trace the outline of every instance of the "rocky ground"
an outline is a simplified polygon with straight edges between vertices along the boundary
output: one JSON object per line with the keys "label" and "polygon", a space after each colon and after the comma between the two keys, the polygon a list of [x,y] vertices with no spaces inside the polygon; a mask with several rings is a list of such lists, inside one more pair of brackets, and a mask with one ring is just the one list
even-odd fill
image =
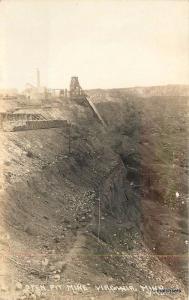
{"label": "rocky ground", "polygon": [[1,270],[1,299],[114,299],[187,299],[187,198],[187,118],[186,114],[187,98],[177,98],[174,102],[169,98],[140,98],[136,96],[129,96],[127,91],[91,91],[91,97],[107,126],[103,127],[88,108],[77,104],[73,105],[56,103],[56,107],[44,111],[46,115],[74,120],[71,132],[71,143],[69,152],[68,132],[62,128],[15,132],[0,132],[1,146],[1,175],[0,196],[1,234],[0,247],[2,255]]}

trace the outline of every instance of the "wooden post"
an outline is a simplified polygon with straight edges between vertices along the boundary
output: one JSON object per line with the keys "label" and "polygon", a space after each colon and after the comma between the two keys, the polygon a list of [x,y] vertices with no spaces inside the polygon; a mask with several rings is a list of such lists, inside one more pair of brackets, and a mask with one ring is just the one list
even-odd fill
{"label": "wooden post", "polygon": [[68,150],[70,155],[71,151],[71,123],[69,123],[68,132],[68,147],[69,149]]}

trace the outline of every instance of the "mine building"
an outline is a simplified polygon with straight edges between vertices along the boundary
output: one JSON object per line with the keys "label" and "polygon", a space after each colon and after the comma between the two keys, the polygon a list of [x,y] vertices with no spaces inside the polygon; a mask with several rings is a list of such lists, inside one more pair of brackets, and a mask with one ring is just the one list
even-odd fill
{"label": "mine building", "polygon": [[78,77],[73,77],[71,78],[70,89],[70,95],[71,99],[73,97],[77,97],[84,96],[84,92],[81,87],[79,83]]}

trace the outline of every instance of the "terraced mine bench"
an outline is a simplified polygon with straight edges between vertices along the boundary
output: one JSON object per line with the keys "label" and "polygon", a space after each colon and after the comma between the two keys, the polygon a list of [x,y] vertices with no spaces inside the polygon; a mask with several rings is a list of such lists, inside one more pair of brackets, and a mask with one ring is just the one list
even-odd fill
{"label": "terraced mine bench", "polygon": [[68,122],[65,120],[39,120],[35,121],[26,121],[24,125],[17,126],[13,126],[11,131],[18,131],[33,130],[44,129],[57,128],[66,127],[68,126]]}
{"label": "terraced mine bench", "polygon": [[10,124],[21,123],[28,121],[43,120],[45,120],[45,118],[40,114],[35,114],[17,113],[9,113],[3,112],[1,113],[0,114],[0,130],[5,130],[7,126],[8,127],[9,127],[13,126]]}

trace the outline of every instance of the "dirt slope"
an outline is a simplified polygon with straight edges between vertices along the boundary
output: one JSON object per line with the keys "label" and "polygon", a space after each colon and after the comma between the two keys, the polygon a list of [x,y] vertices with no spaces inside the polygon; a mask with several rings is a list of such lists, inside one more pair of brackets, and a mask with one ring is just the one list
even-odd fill
{"label": "dirt slope", "polygon": [[[188,278],[187,264],[188,258],[187,252],[188,250],[188,127],[188,98],[185,93],[188,87],[177,89],[178,93],[185,96],[175,96],[175,87],[169,87],[167,96],[158,96],[166,92],[168,88],[163,88],[159,92],[159,88],[144,88],[145,93],[141,96],[138,95],[138,89],[133,89],[133,95],[130,95],[130,89],[104,91],[104,101],[99,101],[99,96],[98,92],[91,92],[93,98],[106,123],[109,128],[110,136],[109,142],[113,148],[122,158],[128,171],[128,178],[133,188],[140,197],[141,203],[141,231],[148,246],[152,249],[165,260],[182,280],[187,284]],[[149,89],[154,96],[145,95]],[[103,91],[101,91],[101,100],[103,97]],[[169,258],[162,256],[169,255]]]}
{"label": "dirt slope", "polygon": [[[135,299],[145,299],[151,295],[152,299],[186,299],[184,292],[183,275],[174,274],[157,254],[164,253],[163,239],[159,238],[153,242],[153,236],[157,234],[160,220],[167,234],[168,230],[173,224],[172,218],[167,219],[172,207],[170,202],[166,201],[170,197],[154,198],[154,190],[157,173],[152,177],[153,183],[149,188],[144,170],[149,167],[152,173],[157,169],[152,169],[154,160],[154,148],[140,143],[140,136],[137,130],[142,130],[136,118],[143,104],[136,106],[136,102],[124,100],[122,104],[98,105],[98,109],[109,126],[105,131],[90,109],[78,104],[71,105],[68,103],[47,109],[51,116],[69,119],[72,123],[70,153],[69,148],[68,130],[62,128],[13,132],[0,132],[1,146],[1,164],[3,172],[1,183],[1,224],[2,232],[6,233],[1,240],[1,250],[4,255],[3,268],[7,270],[9,284],[2,282],[1,291],[2,299],[11,299],[13,293],[15,299],[72,299]],[[173,203],[174,226],[177,231],[178,221],[185,222],[179,206]],[[182,290],[170,293],[170,291],[157,293],[157,286]],[[143,133],[142,139],[149,144],[152,138],[148,131]],[[162,166],[161,171],[166,178],[167,173],[163,172],[164,163],[161,159]],[[154,147],[160,142],[154,138]],[[157,208],[159,218],[155,219]],[[182,254],[187,252],[181,246]],[[185,233],[182,234],[181,239],[185,239]],[[179,255],[180,250],[174,247]],[[158,171],[161,166],[158,161]],[[43,113],[42,106],[39,113]],[[142,122],[146,122],[145,115]],[[123,104],[128,108],[123,109]],[[168,222],[167,228],[164,222]]]}

